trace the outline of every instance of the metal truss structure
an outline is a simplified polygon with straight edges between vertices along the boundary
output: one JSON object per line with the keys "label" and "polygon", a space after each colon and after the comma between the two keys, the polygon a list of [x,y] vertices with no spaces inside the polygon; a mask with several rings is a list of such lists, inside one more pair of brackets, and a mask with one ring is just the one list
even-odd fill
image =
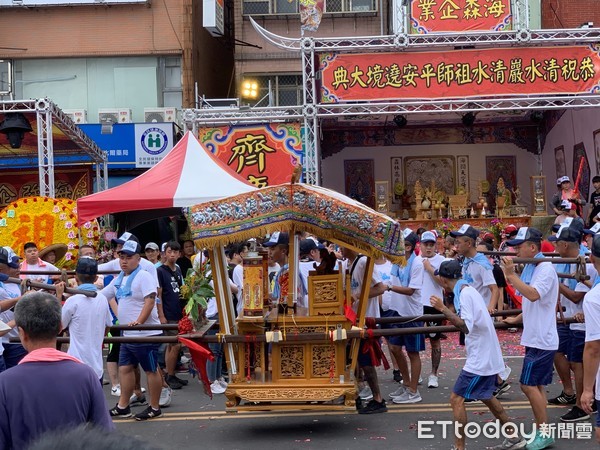
{"label": "metal truss structure", "polygon": [[[32,113],[36,114],[38,144],[37,148],[40,196],[55,197],[54,177],[55,157],[53,142],[53,127],[57,127],[62,132],[78,147],[78,152],[68,151],[69,164],[86,163],[91,163],[95,164],[96,179],[98,184],[98,190],[106,190],[108,185],[107,156],[82,130],[51,101],[47,99],[36,99],[34,100],[12,100],[0,101],[0,114],[11,113]],[[30,157],[29,153],[20,152],[17,148],[9,157]],[[0,168],[3,161],[0,157]]]}
{"label": "metal truss structure", "polygon": [[256,123],[275,120],[302,121],[304,126],[305,172],[305,182],[320,185],[320,173],[319,128],[321,119],[359,115],[391,115],[404,114],[523,110],[547,110],[600,107],[600,95],[587,94],[575,95],[509,95],[490,98],[466,97],[429,100],[399,99],[395,101],[358,101],[334,103],[320,103],[317,86],[318,54],[327,52],[354,53],[428,51],[446,51],[462,47],[483,49],[488,48],[582,45],[600,45],[600,29],[529,30],[528,0],[512,0],[513,13],[512,30],[475,32],[416,34],[409,34],[407,30],[409,17],[409,1],[398,0],[393,15],[396,34],[384,36],[317,38],[308,37],[290,38],[280,36],[266,30],[250,18],[251,23],[260,36],[278,48],[298,53],[302,60],[303,74],[303,106],[269,108],[233,108],[228,111],[204,109],[185,110],[183,117],[189,128],[197,131],[198,127],[219,124]]}

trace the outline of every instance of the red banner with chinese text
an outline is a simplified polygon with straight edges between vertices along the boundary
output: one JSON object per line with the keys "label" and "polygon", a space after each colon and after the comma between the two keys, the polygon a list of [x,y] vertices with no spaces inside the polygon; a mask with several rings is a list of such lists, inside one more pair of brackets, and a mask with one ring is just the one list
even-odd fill
{"label": "red banner with chinese text", "polygon": [[443,52],[423,52],[360,54],[320,54],[320,68],[322,76],[321,103],[333,103],[345,101],[420,98],[433,99],[437,98],[478,97],[511,95],[600,93],[600,47],[572,46],[573,47],[491,49],[479,50],[462,50]]}
{"label": "red banner with chinese text", "polygon": [[[10,203],[15,201],[20,198],[26,197],[39,196],[39,170],[21,170],[10,171],[4,170],[0,171],[0,209]],[[91,169],[87,168],[69,169],[59,168],[55,168],[54,174],[55,182],[55,194],[56,198],[76,199],[90,194],[94,191],[91,181]]]}
{"label": "red banner with chinese text", "polygon": [[488,31],[500,31],[512,29],[511,0],[411,0],[411,32],[419,34],[426,34],[432,32],[473,31],[477,30]]}
{"label": "red banner with chinese text", "polygon": [[245,179],[251,184],[259,188],[289,182],[294,169],[303,159],[301,128],[299,123],[270,123],[272,124],[223,126],[200,129],[198,138],[205,148],[226,164],[232,171]]}

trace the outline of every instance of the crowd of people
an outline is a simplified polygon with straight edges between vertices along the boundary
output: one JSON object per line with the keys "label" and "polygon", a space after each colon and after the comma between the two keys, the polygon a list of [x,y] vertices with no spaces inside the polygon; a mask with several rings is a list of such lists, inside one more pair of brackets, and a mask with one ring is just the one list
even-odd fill
{"label": "crowd of people", "polygon": [[[527,443],[516,431],[496,448],[546,449],[554,440],[543,432],[548,423],[547,403],[572,406],[560,421],[573,422],[589,420],[600,398],[593,392],[600,362],[600,292],[596,278],[600,265],[600,226],[592,216],[590,228],[585,228],[569,198],[560,200],[558,213],[569,212],[557,222],[551,235],[545,238],[537,228],[508,226],[504,229],[501,241],[466,224],[443,238],[434,230],[404,230],[406,264],[402,266],[378,258],[370,280],[365,280],[369,259],[357,252],[307,234],[300,235],[297,289],[297,307],[309,307],[307,279],[325,255],[333,255],[339,269],[349,274],[352,306],[356,310],[364,283],[368,286],[367,317],[411,317],[408,322],[382,325],[391,329],[442,325],[443,320],[428,320],[427,315],[440,314],[460,330],[460,341],[466,348],[466,361],[449,398],[456,423],[467,424],[465,402],[482,401],[503,425],[510,420],[498,398],[510,388],[510,371],[504,361],[492,314],[505,307],[521,306],[522,315],[503,318],[508,324],[522,323],[521,345],[526,349],[519,383],[531,406],[538,431],[533,442]],[[134,417],[138,420],[156,419],[171,402],[173,389],[183,389],[189,381],[178,376],[178,368],[186,362],[180,345],[131,342],[111,345],[105,358],[102,351],[106,328],[115,324],[134,326],[141,325],[177,324],[183,317],[182,287],[188,271],[206,264],[208,255],[194,247],[193,241],[148,243],[142,248],[137,237],[128,232],[112,240],[112,260],[99,264],[94,247],[81,246],[74,279],[65,282],[50,274],[52,263],[42,260],[36,243],[25,243],[22,258],[10,247],[0,247],[0,320],[7,325],[3,331],[0,365],[0,402],[0,448],[20,448],[54,425],[34,418],[23,422],[1,416],[20,403],[23,392],[14,389],[14,378],[35,384],[30,373],[35,369],[47,372],[43,379],[61,379],[55,391],[64,405],[63,392],[76,383],[80,390],[65,397],[87,398],[84,405],[73,400],[72,424],[91,422],[112,430],[111,417]],[[408,404],[422,402],[419,385],[435,390],[439,385],[443,333],[425,333],[390,336],[387,341],[397,388],[385,399],[378,384],[377,361],[370,352],[359,351],[359,393],[356,406],[360,415],[387,412],[387,403]],[[233,243],[226,250],[231,290],[237,314],[241,313],[244,295],[243,262],[251,245],[260,245],[268,251],[270,296],[273,304],[286,303],[290,282],[290,235],[276,231],[262,241]],[[209,344],[215,358],[206,364],[212,394],[224,394],[229,380],[221,343]],[[562,259],[589,255],[586,270],[590,280],[575,278],[576,264],[554,264],[543,256],[544,251],[556,252]],[[54,284],[55,296],[42,291],[22,295],[19,284],[6,282],[10,276]],[[553,366],[562,381],[563,391],[548,400],[543,387],[552,382]],[[104,405],[101,386],[105,381],[104,366],[116,404],[109,411]],[[124,329],[122,336],[134,338],[161,335],[161,329]],[[56,336],[66,330],[71,340],[66,353],[56,350]],[[214,298],[208,302],[206,317],[219,322],[218,309]],[[429,341],[431,367],[424,368],[421,361]],[[464,436],[456,436],[455,449],[465,448]],[[521,268],[512,262],[514,255],[528,260]],[[85,292],[73,295],[64,294],[67,285]],[[147,391],[140,384],[140,368],[146,373]],[[148,407],[134,415],[131,408],[141,405]],[[575,322],[567,324],[564,318],[574,318]]]}

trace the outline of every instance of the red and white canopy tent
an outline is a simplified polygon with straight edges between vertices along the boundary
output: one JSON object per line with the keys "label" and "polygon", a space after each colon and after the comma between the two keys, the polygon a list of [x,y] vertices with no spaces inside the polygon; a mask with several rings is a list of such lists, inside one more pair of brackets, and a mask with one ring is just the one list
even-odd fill
{"label": "red and white canopy tent", "polygon": [[77,199],[78,222],[82,223],[106,214],[145,210],[155,210],[158,216],[177,214],[176,209],[252,191],[256,189],[231,173],[224,164],[217,159],[201,145],[191,132],[187,132],[166,157],[146,172],[132,180],[119,186]]}

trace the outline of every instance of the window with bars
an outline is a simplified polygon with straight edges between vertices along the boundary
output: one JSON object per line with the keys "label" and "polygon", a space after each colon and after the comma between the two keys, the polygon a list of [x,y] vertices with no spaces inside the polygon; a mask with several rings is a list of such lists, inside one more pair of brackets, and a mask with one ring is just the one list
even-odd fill
{"label": "window with bars", "polygon": [[[243,15],[274,15],[295,14],[299,12],[298,6],[299,0],[243,0]],[[370,12],[377,11],[377,4],[376,0],[325,0],[325,13]]]}
{"label": "window with bars", "polygon": [[275,75],[245,75],[244,78],[250,78],[256,80],[258,84],[258,99],[261,103],[257,106],[267,106],[269,102],[268,94],[269,90],[269,79],[271,83],[271,106],[290,106],[299,105],[303,103],[302,80],[301,74],[277,74]]}

